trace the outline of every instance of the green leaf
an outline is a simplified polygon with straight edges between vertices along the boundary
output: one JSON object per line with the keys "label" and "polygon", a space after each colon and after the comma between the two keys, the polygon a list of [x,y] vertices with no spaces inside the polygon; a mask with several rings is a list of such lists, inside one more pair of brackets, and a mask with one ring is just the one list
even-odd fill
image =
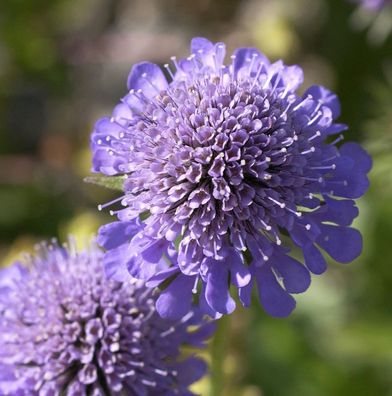
{"label": "green leaf", "polygon": [[94,184],[105,187],[109,189],[122,191],[123,189],[123,184],[127,176],[123,175],[121,176],[93,176],[84,178],[84,181],[88,183]]}

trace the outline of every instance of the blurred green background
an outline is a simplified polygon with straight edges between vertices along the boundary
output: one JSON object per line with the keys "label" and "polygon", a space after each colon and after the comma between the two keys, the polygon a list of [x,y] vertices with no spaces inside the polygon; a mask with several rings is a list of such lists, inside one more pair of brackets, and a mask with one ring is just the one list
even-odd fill
{"label": "blurred green background", "polygon": [[195,391],[203,395],[246,396],[392,396],[392,41],[388,31],[392,24],[392,6],[379,14],[367,12],[346,0],[197,0],[0,0],[0,261],[7,266],[24,250],[30,250],[38,240],[55,236],[63,239],[71,232],[87,239],[109,216],[96,210],[97,204],[107,201],[116,194],[99,187],[85,184],[82,179],[90,173],[89,133],[96,118],[110,113],[113,106],[125,92],[126,77],[133,62],[148,60],[164,63],[172,55],[187,56],[190,38],[197,35],[226,42],[229,52],[239,46],[256,46],[273,59],[282,58],[288,63],[298,63],[305,69],[306,85],[321,83],[338,92],[342,102],[342,121],[350,125],[348,139],[361,141],[374,156],[371,189],[360,202],[361,214],[356,223],[364,235],[364,252],[360,259],[347,266],[331,263],[326,275],[314,278],[310,290],[298,298],[298,307],[290,319],[280,320],[268,317],[255,302],[250,310],[239,308],[236,313],[219,324],[219,331],[205,355],[211,362],[212,376],[195,385]]}

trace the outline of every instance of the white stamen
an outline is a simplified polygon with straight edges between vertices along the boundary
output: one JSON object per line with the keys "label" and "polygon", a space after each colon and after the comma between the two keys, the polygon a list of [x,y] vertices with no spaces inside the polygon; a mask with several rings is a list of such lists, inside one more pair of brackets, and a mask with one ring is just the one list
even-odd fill
{"label": "white stamen", "polygon": [[129,362],[132,366],[139,367],[143,367],[145,366],[144,362],[130,361]]}
{"label": "white stamen", "polygon": [[167,71],[172,79],[173,81],[174,79],[174,75],[171,70],[169,64],[164,64],[164,67]]}
{"label": "white stamen", "polygon": [[98,210],[100,211],[105,208],[114,204],[122,200],[125,196],[121,196],[119,197],[114,199],[104,204],[99,204],[98,206]]}
{"label": "white stamen", "polygon": [[[268,76],[262,87],[263,89],[267,88],[267,87],[272,79],[273,75],[272,73],[270,76]],[[261,71],[262,65],[262,63],[259,68]]]}
{"label": "white stamen", "polygon": [[304,155],[315,152],[315,147],[311,146],[313,147],[309,147],[311,148],[300,153],[302,155]]}
{"label": "white stamen", "polygon": [[250,78],[251,74],[253,68],[254,62],[257,56],[257,53],[253,53],[252,56],[252,58],[250,60],[250,64],[248,70],[248,74]]}
{"label": "white stamen", "polygon": [[[294,102],[295,101],[295,97],[291,96],[287,99],[288,103],[286,107],[282,113],[281,112],[280,117],[283,117],[287,112],[291,106]],[[283,98],[285,96],[284,94]]]}
{"label": "white stamen", "polygon": [[332,143],[330,143],[331,146],[336,144],[344,139],[344,137],[341,133],[341,135],[339,135],[339,137],[335,139]]}
{"label": "white stamen", "polygon": [[197,294],[197,290],[198,292],[197,287],[199,278],[197,277],[196,276],[195,282],[193,286],[192,291],[193,294]]}
{"label": "white stamen", "polygon": [[156,387],[156,385],[157,385],[155,381],[151,381],[146,379],[142,379],[141,381],[144,385],[152,387]]}
{"label": "white stamen", "polygon": [[316,178],[303,177],[304,180],[310,181],[314,182],[323,183],[324,179],[322,177]]}
{"label": "white stamen", "polygon": [[268,197],[269,201],[270,200],[276,204],[283,209],[286,207],[286,204],[278,201],[271,197]]}
{"label": "white stamen", "polygon": [[231,74],[234,75],[235,65],[234,67],[236,56],[237,55],[231,55],[231,57],[230,57],[232,62],[230,66],[231,70]]}
{"label": "white stamen", "polygon": [[321,136],[321,132],[319,131],[317,131],[314,135],[309,138],[308,141],[310,141],[320,136]]}
{"label": "white stamen", "polygon": [[322,114],[321,110],[320,112],[319,110],[314,117],[308,121],[307,125],[309,126],[316,122]]}
{"label": "white stamen", "polygon": [[177,62],[177,60],[175,56],[173,56],[170,58],[173,63],[174,67],[175,65],[176,71],[179,70],[179,66]]}
{"label": "white stamen", "polygon": [[286,208],[287,210],[292,213],[298,217],[301,217],[302,215],[302,213],[291,209],[287,207]]}
{"label": "white stamen", "polygon": [[166,331],[161,333],[161,337],[166,337],[166,336],[171,334],[175,331],[175,327],[171,326],[173,327],[171,327],[167,330]]}
{"label": "white stamen", "polygon": [[336,168],[336,164],[333,164],[329,166],[317,166],[309,167],[310,169],[315,170],[331,170],[329,169],[335,170]]}
{"label": "white stamen", "polygon": [[191,310],[190,312],[185,315],[185,316],[181,318],[180,322],[181,324],[185,323],[194,316],[194,314]]}
{"label": "white stamen", "polygon": [[168,371],[159,369],[154,369],[155,373],[157,373],[157,374],[162,376],[166,376],[168,375]]}
{"label": "white stamen", "polygon": [[293,108],[293,111],[296,111],[297,110],[307,102],[305,101],[307,101],[313,97],[311,95],[307,95],[307,97],[306,97],[299,103]]}

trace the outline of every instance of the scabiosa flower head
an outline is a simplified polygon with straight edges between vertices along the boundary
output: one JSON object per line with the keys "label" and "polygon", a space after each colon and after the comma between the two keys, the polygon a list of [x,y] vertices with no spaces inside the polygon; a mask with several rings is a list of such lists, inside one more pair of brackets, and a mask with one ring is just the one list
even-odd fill
{"label": "scabiosa flower head", "polygon": [[[295,302],[291,294],[306,291],[310,282],[310,271],[318,275],[326,270],[326,263],[320,248],[342,264],[359,256],[362,243],[360,233],[349,226],[358,213],[354,200],[362,195],[368,187],[367,173],[372,165],[369,157],[359,145],[350,142],[337,147],[347,126],[334,122],[341,112],[337,96],[322,86],[312,86],[301,95],[296,92],[304,79],[300,66],[287,66],[281,61],[272,63],[255,48],[240,48],[235,51],[228,65],[224,63],[225,47],[223,43],[214,44],[204,38],[196,38],[192,40],[190,57],[165,66],[170,83],[157,65],[146,62],[135,65],[128,79],[129,92],[114,109],[112,117],[98,120],[92,135],[93,170],[109,176],[124,175],[122,203],[125,208],[115,212],[120,220],[101,229],[101,244],[108,250],[105,260],[107,267],[127,268],[133,276],[144,277],[152,287],[166,280],[165,288],[157,302],[159,312],[164,316],[181,317],[191,304],[193,294],[197,294],[199,303],[214,315],[233,312],[235,304],[229,292],[230,282],[239,289],[240,301],[249,305],[251,287],[256,282],[263,307],[274,316],[286,316],[294,309]],[[292,243],[302,249],[305,265],[288,254]],[[172,263],[166,269],[162,264],[162,255]],[[173,242],[179,242],[178,255],[173,248]],[[140,215],[148,218],[141,223],[137,219]]]}
{"label": "scabiosa flower head", "polygon": [[[30,259],[29,267],[18,264],[0,272],[0,395],[30,395],[34,396],[85,395],[103,396],[116,395],[138,396],[159,395],[193,395],[187,389],[189,385],[203,375],[205,370],[204,362],[193,357],[179,360],[179,345],[188,344],[199,347],[212,330],[211,323],[203,322],[195,310],[189,312],[180,321],[172,322],[162,319],[156,312],[152,289],[146,288],[140,281],[130,280],[124,283],[105,279],[102,264],[102,253],[94,246],[81,253],[55,245],[47,248],[43,247],[39,255]],[[192,324],[193,332],[188,331]]]}

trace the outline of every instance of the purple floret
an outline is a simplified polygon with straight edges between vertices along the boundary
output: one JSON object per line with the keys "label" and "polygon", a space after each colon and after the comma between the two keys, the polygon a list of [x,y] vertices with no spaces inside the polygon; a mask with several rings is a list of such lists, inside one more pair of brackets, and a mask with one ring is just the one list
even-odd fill
{"label": "purple floret", "polygon": [[[269,314],[280,317],[288,316],[295,306],[294,294],[304,292],[310,284],[310,273],[321,274],[328,268],[320,248],[337,261],[347,263],[357,258],[363,248],[360,232],[349,226],[358,213],[354,200],[362,196],[369,186],[367,175],[371,167],[371,159],[357,143],[340,144],[347,126],[334,121],[340,116],[340,104],[336,95],[322,86],[312,86],[301,95],[296,92],[304,80],[300,66],[287,66],[281,61],[272,63],[255,48],[240,48],[235,51],[229,64],[224,63],[225,47],[223,43],[214,44],[203,38],[194,38],[191,44],[191,56],[165,66],[169,80],[158,65],[146,62],[134,65],[128,79],[129,92],[114,109],[112,117],[98,120],[92,133],[93,170],[107,175],[125,175],[124,194],[121,201],[124,208],[116,212],[119,221],[102,228],[101,243],[107,250],[105,262],[111,273],[128,273],[146,280],[151,287],[160,285],[163,290],[157,302],[158,311],[162,316],[181,317],[196,299],[203,309],[215,317],[235,310],[235,303],[229,292],[230,284],[239,289],[239,296],[243,305],[249,305],[251,287],[256,283],[262,305]],[[296,259],[289,255],[292,242],[302,250],[304,259]],[[124,223],[133,229],[124,233]],[[108,240],[117,240],[116,248]]]}
{"label": "purple floret", "polygon": [[354,0],[358,3],[363,7],[368,10],[375,11],[381,10],[381,9],[389,4],[391,4],[392,2],[391,0]]}
{"label": "purple floret", "polygon": [[156,298],[151,288],[146,288],[142,282],[129,279],[123,282],[105,279],[102,263],[102,253],[94,244],[82,253],[77,253],[72,245],[69,249],[55,246],[41,246],[41,253],[30,259],[26,266],[17,264],[0,272],[0,395],[5,396],[73,396],[77,395],[104,396],[158,396],[194,395],[188,389],[189,385],[204,375],[206,370],[205,362],[193,356],[183,359],[180,355],[180,347],[185,344],[200,348],[213,331],[213,324],[202,319],[199,310],[189,310],[181,320],[173,322],[160,318],[155,309]]}

